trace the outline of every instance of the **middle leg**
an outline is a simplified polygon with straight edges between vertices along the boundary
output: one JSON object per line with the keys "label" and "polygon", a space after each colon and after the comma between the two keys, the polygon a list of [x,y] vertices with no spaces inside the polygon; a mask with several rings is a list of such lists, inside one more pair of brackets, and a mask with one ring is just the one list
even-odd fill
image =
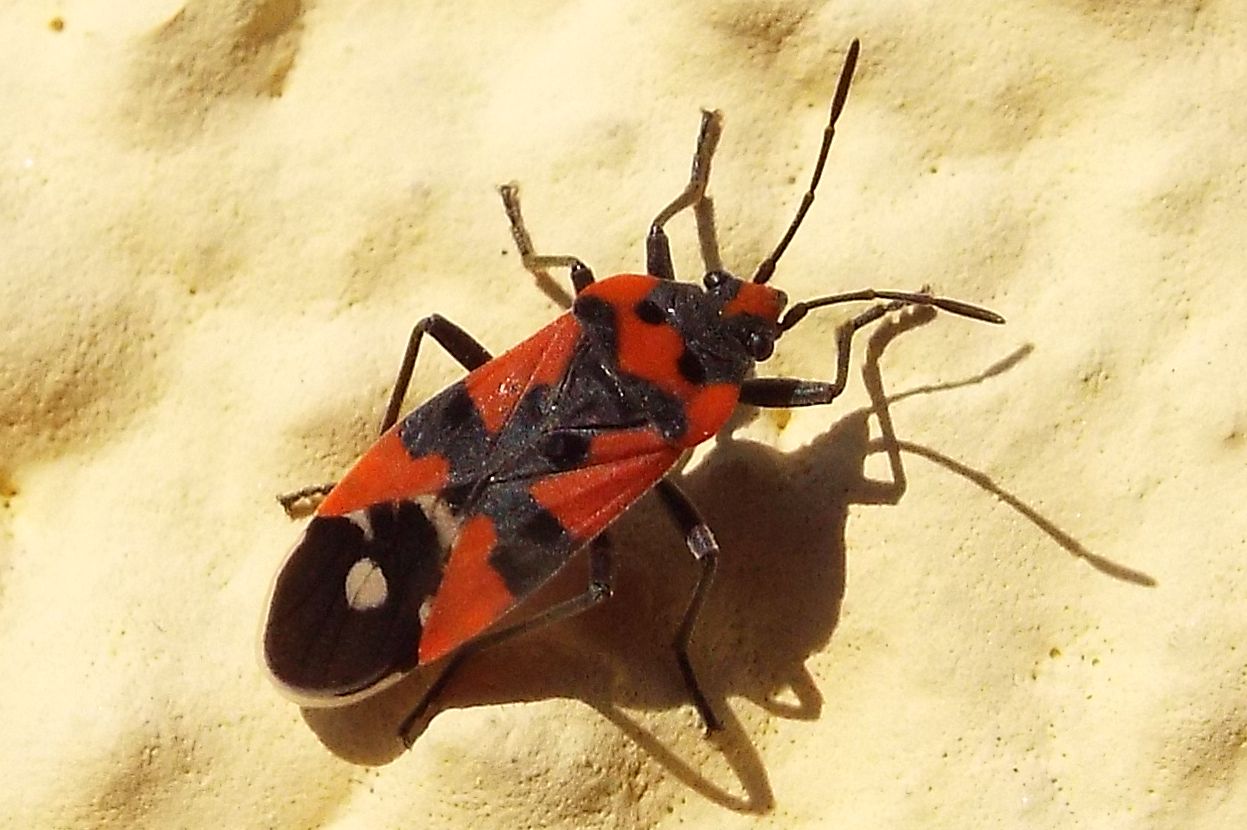
{"label": "middle leg", "polygon": [[[414,326],[379,429],[379,434],[385,433],[397,420],[399,412],[409,386],[421,343],[425,334],[429,335],[469,372],[489,361],[491,356],[488,350],[462,328],[437,313],[422,319]],[[293,518],[303,513],[303,509],[311,500],[327,495],[336,485],[335,481],[301,488],[295,491],[278,495],[277,500],[289,517]]]}

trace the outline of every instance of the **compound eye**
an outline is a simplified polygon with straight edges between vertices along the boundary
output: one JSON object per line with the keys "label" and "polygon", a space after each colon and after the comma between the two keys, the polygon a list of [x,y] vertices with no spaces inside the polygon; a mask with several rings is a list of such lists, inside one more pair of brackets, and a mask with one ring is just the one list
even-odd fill
{"label": "compound eye", "polygon": [[763,361],[769,358],[773,354],[774,346],[774,338],[764,333],[755,331],[750,333],[747,338],[747,347],[755,361]]}
{"label": "compound eye", "polygon": [[730,277],[726,272],[720,271],[711,271],[706,273],[703,282],[706,288],[712,291],[720,287],[726,283]]}

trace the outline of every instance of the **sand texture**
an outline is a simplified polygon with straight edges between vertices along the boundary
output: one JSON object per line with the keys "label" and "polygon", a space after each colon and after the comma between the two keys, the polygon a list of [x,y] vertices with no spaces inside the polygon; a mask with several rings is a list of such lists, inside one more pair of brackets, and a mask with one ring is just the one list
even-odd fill
{"label": "sand texture", "polygon": [[[1247,826],[1247,383],[1247,5],[1238,0],[952,2],[373,2],[194,0],[3,2],[0,12],[0,536],[0,828],[924,828],[1228,828]],[[846,394],[834,407],[744,412],[681,472],[723,546],[721,569],[691,650],[727,729],[706,741],[668,648],[696,573],[678,532],[651,498],[617,524],[617,594],[605,608],[477,658],[446,691],[443,710],[407,753],[392,732],[423,689],[420,676],[348,709],[302,712],[270,686],[256,660],[255,637],[271,576],[299,532],[273,495],[338,476],[371,441],[413,322],[439,311],[499,353],[562,311],[519,265],[495,187],[517,179],[538,248],[581,256],[601,275],[641,269],[649,220],[685,183],[700,107],[721,108],[726,122],[712,183],[726,265],[747,274],[783,233],[809,174],[845,48],[860,36],[863,55],[817,202],[774,279],[794,300],[857,288],[934,289],[1002,312],[1003,328],[945,315],[904,314],[858,338]],[[765,373],[830,378],[834,331],[849,309],[817,311],[781,342]],[[462,374],[432,347],[415,368],[411,406]],[[678,272],[701,276],[692,219],[671,222]],[[586,569],[576,560],[549,595],[577,591]]]}

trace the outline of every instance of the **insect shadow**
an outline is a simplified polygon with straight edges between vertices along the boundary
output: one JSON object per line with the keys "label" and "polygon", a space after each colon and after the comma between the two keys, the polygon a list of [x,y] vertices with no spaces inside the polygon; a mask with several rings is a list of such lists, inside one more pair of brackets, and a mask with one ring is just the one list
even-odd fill
{"label": "insect shadow", "polygon": [[[804,663],[827,646],[839,621],[846,576],[845,530],[850,505],[896,505],[907,490],[902,455],[919,455],[964,476],[1020,512],[1060,546],[1113,577],[1144,585],[1153,584],[1150,577],[1096,556],[1046,518],[981,473],[939,453],[895,437],[888,406],[909,397],[980,383],[1012,369],[1032,351],[1026,345],[972,378],[886,395],[878,363],[885,349],[898,336],[933,319],[935,311],[919,307],[878,325],[867,343],[861,374],[872,403],[846,414],[812,442],[796,452],[780,452],[764,444],[729,437],[748,415],[738,416],[700,466],[681,477],[682,486],[702,508],[723,549],[719,572],[694,634],[691,657],[703,675],[725,728],[711,740],[736,782],[723,785],[669,748],[674,742],[649,731],[630,713],[641,710],[682,710],[660,729],[667,735],[701,728],[685,691],[670,645],[697,569],[674,526],[644,499],[614,526],[617,567],[614,597],[594,610],[559,625],[533,632],[473,657],[439,698],[439,711],[567,697],[594,708],[679,781],[713,802],[742,813],[766,813],[775,802],[762,758],[727,701],[742,697],[775,717],[814,721],[822,713],[823,697]],[[395,731],[429,680],[418,675],[351,707],[304,710],[304,718],[330,750],[356,763],[381,764],[402,753]],[[588,570],[582,555],[518,610],[525,614],[584,588]],[[877,452],[888,457],[889,479],[874,480],[865,474],[866,459]],[[812,485],[826,480],[825,470],[835,470],[835,487]],[[879,437],[871,438],[870,418],[877,420]]]}

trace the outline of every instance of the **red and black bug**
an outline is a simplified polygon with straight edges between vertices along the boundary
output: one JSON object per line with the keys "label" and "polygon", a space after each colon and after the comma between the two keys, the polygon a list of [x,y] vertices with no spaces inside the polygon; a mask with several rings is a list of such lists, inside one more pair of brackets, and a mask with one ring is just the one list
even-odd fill
{"label": "red and black bug", "polygon": [[[304,706],[338,706],[374,693],[420,666],[444,663],[441,674],[403,726],[404,737],[462,660],[490,644],[586,610],[611,595],[609,525],[652,488],[681,528],[701,573],[675,637],[674,650],[688,691],[708,731],[720,726],[687,656],[690,638],[713,575],[719,548],[710,529],[669,473],[684,452],[719,432],[737,405],[787,407],[829,404],[845,387],[852,333],[907,304],[930,306],[987,322],[1004,322],[994,312],[926,293],[864,290],[799,302],[785,312],[786,296],[766,284],[812,204],[859,54],[855,39],[846,57],[809,187],[782,240],[746,282],[722,270],[706,182],[722,122],[719,112],[703,112],[689,183],[655,218],[646,241],[647,274],[621,274],[598,282],[579,258],[535,255],[513,185],[500,190],[524,266],[537,275],[552,267],[568,267],[576,294],[571,310],[496,359],[454,323],[434,314],[415,325],[382,423],[380,438],[335,485],[309,488],[282,498],[287,508],[301,496],[326,494],[274,581],[262,641],[263,661],[277,685]],[[777,340],[814,308],[852,301],[882,300],[839,328],[834,381],[751,377],[756,364],[769,358]],[[402,419],[397,419],[420,345],[427,333],[468,370],[468,374]],[[508,627],[495,624],[587,546],[591,581],[585,592]],[[703,285],[675,282],[665,223],[686,208],[695,215],[705,272]]]}

